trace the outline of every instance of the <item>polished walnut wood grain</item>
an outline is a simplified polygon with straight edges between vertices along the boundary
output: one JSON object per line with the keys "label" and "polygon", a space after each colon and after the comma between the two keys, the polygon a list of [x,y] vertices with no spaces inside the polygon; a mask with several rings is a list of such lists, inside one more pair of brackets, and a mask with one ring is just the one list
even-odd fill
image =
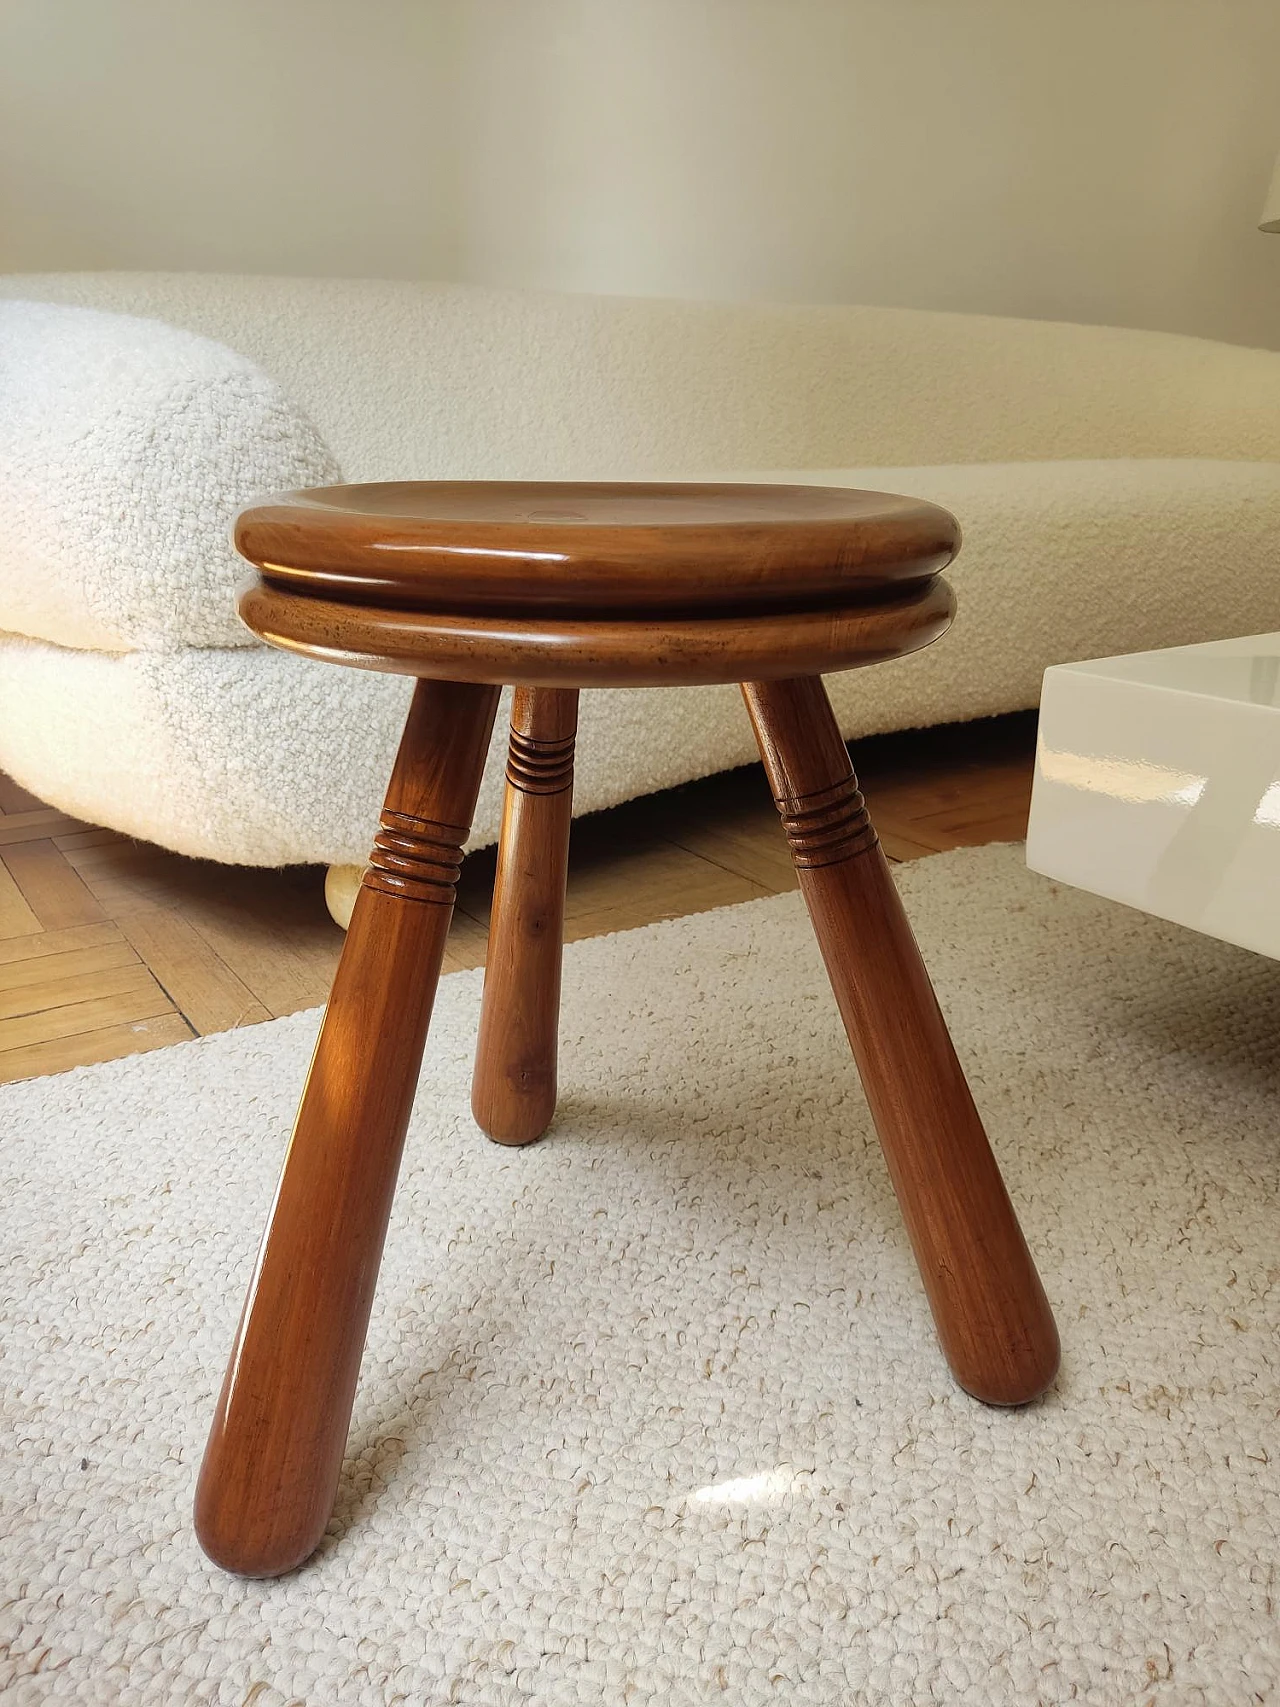
{"label": "polished walnut wood grain", "polygon": [[509,756],[472,1095],[472,1110],[479,1127],[497,1142],[520,1146],[543,1134],[554,1115],[563,930],[578,697],[576,690],[518,689],[513,697]]}
{"label": "polished walnut wood grain", "polygon": [[1059,1349],[1054,1321],[871,823],[821,681],[815,679],[744,685],[743,691],[804,895],[864,1086],[948,1362],[961,1385],[986,1403],[1021,1404],[1042,1394],[1057,1372]]}
{"label": "polished walnut wood grain", "polygon": [[196,1496],[196,1533],[212,1560],[248,1577],[277,1575],[300,1564],[320,1541],[332,1509],[384,1236],[451,914],[462,845],[467,836],[498,699],[494,687],[422,682],[415,691],[374,851],[354,912],[210,1434]]}
{"label": "polished walnut wood grain", "polygon": [[927,645],[946,631],[955,608],[948,583],[935,578],[902,596],[843,608],[677,619],[583,621],[513,617],[499,608],[487,616],[466,617],[347,604],[255,583],[241,595],[239,611],[247,626],[270,644],[329,661],[389,672],[494,683],[552,687],[696,685],[825,673],[897,657]]}
{"label": "polished walnut wood grain", "polygon": [[245,510],[236,521],[236,546],[272,583],[334,599],[458,614],[616,618],[772,611],[880,597],[931,577],[946,566],[959,546],[959,529],[950,513],[924,501],[885,493],[805,485],[753,484],[405,482],[332,487],[278,497]]}

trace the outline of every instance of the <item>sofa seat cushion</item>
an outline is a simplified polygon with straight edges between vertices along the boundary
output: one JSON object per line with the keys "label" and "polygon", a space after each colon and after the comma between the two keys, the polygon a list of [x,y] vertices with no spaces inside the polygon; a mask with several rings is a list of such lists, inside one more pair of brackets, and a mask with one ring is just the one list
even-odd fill
{"label": "sofa seat cushion", "polygon": [[235,614],[235,588],[245,569],[230,542],[231,517],[246,500],[276,490],[331,483],[341,477],[335,460],[307,418],[253,362],[218,343],[157,321],[43,302],[0,301],[0,628],[70,647],[112,651],[256,645]]}
{"label": "sofa seat cushion", "polygon": [[[849,737],[1033,707],[1050,663],[1280,628],[1280,463],[1104,462],[951,469],[839,470],[785,476],[917,491],[957,511],[968,532],[951,570],[960,610],[952,632],[918,654],[827,680],[841,730]],[[0,767],[44,799],[80,817],[190,853],[238,863],[357,862],[366,858],[408,700],[407,679],[342,668],[266,648],[102,654],[0,637]],[[583,695],[574,809],[587,812],[755,759],[755,745],[740,695],[731,687],[602,690]],[[493,745],[475,819],[474,843],[492,842],[500,821],[505,750],[500,734]]]}

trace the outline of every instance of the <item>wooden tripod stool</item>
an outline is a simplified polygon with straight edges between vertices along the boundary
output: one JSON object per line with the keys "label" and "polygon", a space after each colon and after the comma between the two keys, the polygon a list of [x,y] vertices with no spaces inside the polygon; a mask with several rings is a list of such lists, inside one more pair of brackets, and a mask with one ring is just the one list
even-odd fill
{"label": "wooden tripod stool", "polygon": [[959,1383],[983,1401],[1010,1406],[1038,1397],[1057,1372],[1055,1326],[861,796],[819,675],[902,655],[940,636],[952,619],[953,595],[939,575],[959,545],[954,518],[931,504],[882,494],[812,487],[440,483],[340,487],[284,496],[241,514],[235,541],[260,574],[239,605],[246,624],[268,642],[332,661],[419,678],[206,1448],[196,1499],[196,1531],[212,1559],[244,1576],[280,1575],[301,1563],[320,1541],[332,1510],[389,1212],[467,837],[502,683],[517,684],[473,1099],[476,1121],[499,1143],[526,1144],[543,1133],[554,1112],[561,939],[578,692],[581,687],[739,682],[935,1317],[940,1342]]}

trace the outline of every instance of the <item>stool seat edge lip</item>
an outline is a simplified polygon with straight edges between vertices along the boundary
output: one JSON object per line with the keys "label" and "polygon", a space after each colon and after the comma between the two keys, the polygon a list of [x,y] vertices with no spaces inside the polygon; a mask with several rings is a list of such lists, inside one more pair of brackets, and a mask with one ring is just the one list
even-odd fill
{"label": "stool seat edge lip", "polygon": [[[391,482],[273,495],[242,508],[233,526],[235,547],[269,581],[299,592],[312,588],[323,597],[399,607],[478,613],[596,615],[795,609],[810,605],[898,597],[910,584],[928,581],[947,566],[960,546],[960,528],[951,513],[925,500],[848,488],[687,483]],[[663,503],[671,493],[684,519],[662,522],[541,521],[509,517],[424,517],[396,512],[394,494],[428,494],[417,501],[449,508],[449,494],[463,492],[474,509],[496,491],[496,507],[569,503],[575,494],[600,495],[603,506]],[[371,492],[393,508],[375,511],[359,508],[360,496]],[[776,503],[784,514],[771,519],[750,512],[750,505]],[[785,517],[787,504],[816,512]],[[724,514],[745,503],[745,514]],[[350,508],[336,501],[354,494]]]}
{"label": "stool seat edge lip", "polygon": [[902,657],[940,638],[954,617],[955,597],[949,582],[940,576],[902,590],[895,599],[776,613],[696,614],[642,622],[604,620],[586,621],[554,615],[536,619],[492,613],[427,612],[348,603],[287,591],[257,577],[240,592],[239,611],[247,627],[266,643],[312,657],[376,671],[503,685],[578,687],[706,685],[829,673]]}

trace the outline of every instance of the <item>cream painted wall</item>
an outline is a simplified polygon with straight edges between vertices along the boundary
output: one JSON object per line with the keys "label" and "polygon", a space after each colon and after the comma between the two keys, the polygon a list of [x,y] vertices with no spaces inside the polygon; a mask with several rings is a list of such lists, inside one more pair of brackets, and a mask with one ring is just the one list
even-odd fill
{"label": "cream painted wall", "polygon": [[0,7],[0,268],[178,267],[466,278],[577,289],[886,302],[1155,326],[1280,347],[1280,240],[1253,230],[1280,137],[1280,4],[1275,0],[6,0]]}
{"label": "cream painted wall", "polygon": [[441,91],[449,88],[447,12],[436,0],[0,0],[0,270],[140,268],[417,276],[447,275],[454,264],[454,177]]}
{"label": "cream painted wall", "polygon": [[1255,230],[1280,136],[1280,3],[1276,0],[540,0],[466,0],[459,52],[461,106],[475,116],[462,162],[460,262],[473,276],[588,289],[866,301],[1161,327],[1280,347],[1280,241]]}

